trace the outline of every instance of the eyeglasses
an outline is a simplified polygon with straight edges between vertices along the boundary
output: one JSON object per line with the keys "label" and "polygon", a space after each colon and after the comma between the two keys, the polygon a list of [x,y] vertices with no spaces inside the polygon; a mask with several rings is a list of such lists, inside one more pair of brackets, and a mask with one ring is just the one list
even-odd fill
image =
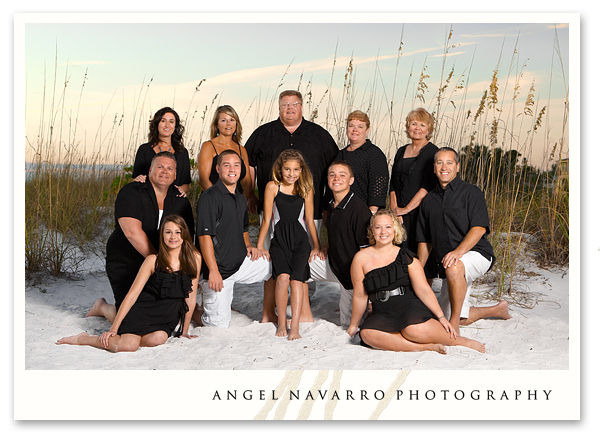
{"label": "eyeglasses", "polygon": [[299,102],[295,102],[291,103],[288,102],[280,104],[281,109],[282,108],[286,108],[290,107],[294,108],[299,105],[301,105],[301,103]]}

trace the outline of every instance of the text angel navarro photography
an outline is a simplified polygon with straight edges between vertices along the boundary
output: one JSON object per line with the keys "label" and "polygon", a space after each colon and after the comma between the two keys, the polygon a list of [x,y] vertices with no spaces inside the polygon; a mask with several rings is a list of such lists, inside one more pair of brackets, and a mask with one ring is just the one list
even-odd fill
{"label": "text angel navarro photography", "polygon": [[[383,390],[370,391],[358,389],[329,391],[327,390],[305,391],[298,389],[285,391],[280,393],[275,390],[257,390],[247,389],[245,390],[215,390],[212,397],[212,401],[238,401],[269,400],[336,400],[357,401],[382,400],[390,396]],[[496,390],[489,389],[451,390],[447,389],[429,390],[418,389],[416,390],[396,390],[391,397],[392,400],[411,401],[437,400],[448,401],[474,400],[499,401],[550,401],[552,390],[538,389],[524,389]]]}

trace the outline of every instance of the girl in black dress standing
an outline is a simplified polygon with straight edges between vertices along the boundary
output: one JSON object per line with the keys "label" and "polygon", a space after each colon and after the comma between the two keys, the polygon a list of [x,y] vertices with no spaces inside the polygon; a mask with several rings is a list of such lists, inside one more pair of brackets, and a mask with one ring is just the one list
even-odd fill
{"label": "girl in black dress standing", "polygon": [[484,344],[458,335],[444,316],[436,298],[425,277],[422,266],[413,253],[400,247],[405,235],[403,228],[394,214],[389,210],[379,210],[371,219],[369,230],[369,240],[372,245],[360,250],[354,258],[351,268],[353,287],[352,319],[347,332],[351,337],[358,333],[358,325],[370,300],[373,305],[373,312],[364,322],[360,330],[360,338],[365,345],[384,350],[397,351],[420,351],[431,350],[445,355],[447,345],[468,347],[485,353]]}
{"label": "girl in black dress standing", "polygon": [[153,347],[163,344],[171,334],[191,338],[188,331],[195,305],[201,262],[201,255],[194,246],[186,222],[176,214],[166,217],[160,228],[160,242],[158,255],[152,254],[145,259],[131,288],[117,312],[114,305],[109,305],[103,298],[99,298],[85,317],[98,316],[106,317],[112,324],[111,329],[99,336],[91,336],[84,332],[77,335],[60,339],[57,344],[85,345],[106,349],[113,352],[134,352],[140,347]]}
{"label": "girl in black dress standing", "polygon": [[[310,278],[309,260],[317,256],[323,258],[314,221],[313,182],[312,175],[300,151],[290,149],[282,152],[272,167],[272,180],[265,187],[264,218],[259,233],[257,244],[258,250],[272,262],[272,276],[276,280],[275,293],[275,300],[278,316],[278,327],[276,335],[280,337],[288,336],[286,311],[288,300],[288,287],[291,287],[291,307],[292,315],[289,340],[301,338],[299,331],[299,322],[305,295],[309,293],[305,282]],[[272,225],[273,234],[268,252],[263,246],[269,229],[270,221]],[[307,228],[313,242],[313,250],[308,241]]]}

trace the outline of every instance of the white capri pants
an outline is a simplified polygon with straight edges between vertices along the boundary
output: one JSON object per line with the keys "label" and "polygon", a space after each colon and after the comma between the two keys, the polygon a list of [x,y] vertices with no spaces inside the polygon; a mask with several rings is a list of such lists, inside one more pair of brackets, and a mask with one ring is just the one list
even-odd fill
{"label": "white capri pants", "polygon": [[[331,269],[329,261],[329,256],[324,261],[319,258],[315,258],[312,262],[309,263],[311,277],[307,282],[318,281],[323,281],[336,283],[339,285],[340,293],[339,305],[340,311],[340,322],[341,326],[346,327],[350,325],[352,314],[353,290],[349,290],[345,289]],[[362,317],[361,324],[365,317],[365,316]],[[366,309],[365,314],[366,316],[367,311]]]}
{"label": "white capri pants", "polygon": [[[477,251],[469,251],[463,255],[460,259],[465,268],[465,276],[467,284],[467,290],[460,314],[460,318],[468,318],[470,309],[469,300],[472,288],[472,284],[474,280],[484,275],[490,267],[492,261],[487,259]],[[441,308],[444,313],[445,317],[449,320],[451,316],[451,307],[447,283],[447,279],[443,279],[439,302]]]}
{"label": "white capri pants", "polygon": [[231,307],[233,296],[234,287],[235,283],[248,284],[265,281],[271,277],[271,263],[262,257],[252,262],[248,255],[244,260],[238,271],[223,281],[223,287],[221,291],[217,292],[209,288],[208,279],[202,279],[198,282],[202,288],[203,306],[204,311],[201,319],[204,326],[215,326],[223,328],[228,328],[231,320]]}

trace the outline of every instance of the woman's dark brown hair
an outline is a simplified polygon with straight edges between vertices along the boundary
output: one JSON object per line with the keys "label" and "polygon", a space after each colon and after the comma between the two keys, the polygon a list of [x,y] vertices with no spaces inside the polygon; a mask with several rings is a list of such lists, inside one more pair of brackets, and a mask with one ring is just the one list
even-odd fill
{"label": "woman's dark brown hair", "polygon": [[156,112],[154,116],[149,123],[148,143],[153,147],[159,143],[158,128],[159,123],[166,113],[170,113],[174,115],[176,123],[174,131],[171,137],[171,144],[176,152],[181,152],[184,148],[183,142],[184,128],[177,113],[171,107],[164,107]]}
{"label": "woman's dark brown hair", "polygon": [[163,219],[160,229],[160,241],[158,254],[155,267],[165,272],[173,272],[167,257],[168,249],[164,240],[164,233],[165,225],[169,222],[173,223],[180,228],[183,241],[179,257],[180,265],[180,270],[188,275],[193,279],[197,276],[198,268],[197,263],[197,259],[198,250],[194,247],[190,233],[187,225],[183,218],[177,215],[169,215]]}

